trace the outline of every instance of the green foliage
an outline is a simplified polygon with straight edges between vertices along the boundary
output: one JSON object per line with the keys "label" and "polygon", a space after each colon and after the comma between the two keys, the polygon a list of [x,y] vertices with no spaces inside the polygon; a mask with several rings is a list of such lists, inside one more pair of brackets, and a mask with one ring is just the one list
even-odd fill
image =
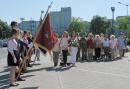
{"label": "green foliage", "polygon": [[130,45],[130,39],[128,38],[126,38],[127,44]]}
{"label": "green foliage", "polygon": [[116,21],[116,25],[115,25],[118,29],[125,30],[130,29],[130,16],[126,16],[124,17],[119,17]]}
{"label": "green foliage", "polygon": [[110,30],[111,24],[110,20],[109,22],[108,19],[106,17],[102,17],[97,15],[92,17],[94,18],[91,20],[90,32],[92,32],[94,34],[99,34],[103,33],[106,34],[107,30]]}
{"label": "green foliage", "polygon": [[118,29],[125,30],[126,30],[126,34],[129,39],[130,37],[130,16],[127,16],[123,17],[119,17],[116,21],[116,25],[115,25]]}
{"label": "green foliage", "polygon": [[70,22],[69,25],[68,29],[66,30],[70,33],[73,31],[81,33],[85,32],[83,31],[86,30],[87,25],[88,27],[88,23],[83,21],[82,19],[78,17],[78,18],[73,17]]}
{"label": "green foliage", "polygon": [[[5,22],[1,20],[0,21],[0,40],[1,38],[5,39],[4,38],[8,38],[10,36],[11,28],[12,27],[8,26],[9,25]],[[2,31],[5,31],[3,33],[3,37],[2,36]]]}
{"label": "green foliage", "polygon": [[130,29],[127,29],[127,33],[128,35],[127,36],[129,37],[126,37],[130,39]]}

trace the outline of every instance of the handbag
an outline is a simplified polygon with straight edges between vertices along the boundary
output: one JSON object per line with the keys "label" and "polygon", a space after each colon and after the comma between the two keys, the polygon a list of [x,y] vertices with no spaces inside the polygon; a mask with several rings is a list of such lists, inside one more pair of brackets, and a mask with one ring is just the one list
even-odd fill
{"label": "handbag", "polygon": [[106,54],[104,53],[104,49],[101,49],[101,55],[102,55]]}
{"label": "handbag", "polygon": [[119,50],[117,49],[114,50],[114,55],[117,56],[119,55]]}
{"label": "handbag", "polygon": [[95,50],[91,49],[93,56],[95,56]]}

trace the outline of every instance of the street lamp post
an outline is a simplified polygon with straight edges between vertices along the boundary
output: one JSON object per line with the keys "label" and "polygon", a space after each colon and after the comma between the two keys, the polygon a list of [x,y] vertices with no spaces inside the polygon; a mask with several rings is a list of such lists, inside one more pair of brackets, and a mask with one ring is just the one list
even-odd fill
{"label": "street lamp post", "polygon": [[41,17],[40,17],[42,20],[42,15],[44,12],[45,11],[41,11]]}
{"label": "street lamp post", "polygon": [[127,14],[128,17],[128,6],[130,6],[130,4],[126,3],[128,4],[121,3],[123,2],[118,2],[118,3],[126,6]]}
{"label": "street lamp post", "polygon": [[22,21],[22,25],[21,29],[23,30],[23,20],[24,20],[26,19],[22,17],[22,18],[19,19]]}
{"label": "street lamp post", "polygon": [[112,35],[114,32],[114,15],[115,7],[111,7],[112,15]]}
{"label": "street lamp post", "polygon": [[128,5],[126,5],[127,11],[127,17],[128,15],[128,7],[130,4]]}

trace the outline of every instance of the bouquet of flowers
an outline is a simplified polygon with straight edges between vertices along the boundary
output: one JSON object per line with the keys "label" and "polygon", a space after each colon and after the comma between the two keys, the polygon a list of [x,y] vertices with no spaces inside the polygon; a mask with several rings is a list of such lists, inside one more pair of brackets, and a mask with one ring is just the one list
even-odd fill
{"label": "bouquet of flowers", "polygon": [[76,47],[80,46],[79,45],[78,41],[74,40],[71,40],[70,45],[71,46]]}
{"label": "bouquet of flowers", "polygon": [[67,56],[71,56],[70,50],[69,52],[68,50]]}

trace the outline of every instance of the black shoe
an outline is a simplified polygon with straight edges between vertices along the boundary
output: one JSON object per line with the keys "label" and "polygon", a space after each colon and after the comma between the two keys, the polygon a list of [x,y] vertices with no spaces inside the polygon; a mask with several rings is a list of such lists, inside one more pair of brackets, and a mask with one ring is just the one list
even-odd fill
{"label": "black shoe", "polygon": [[58,66],[57,65],[57,63],[54,63],[54,67]]}
{"label": "black shoe", "polygon": [[24,75],[22,72],[20,75]]}
{"label": "black shoe", "polygon": [[22,71],[22,73],[29,73],[26,71]]}
{"label": "black shoe", "polygon": [[20,85],[18,84],[17,84],[13,85],[15,84],[11,84],[9,85],[14,87]]}
{"label": "black shoe", "polygon": [[33,66],[29,64],[28,67],[32,67]]}
{"label": "black shoe", "polygon": [[71,63],[67,63],[67,66],[71,66]]}
{"label": "black shoe", "polygon": [[25,79],[20,78],[19,77],[17,81],[25,81]]}

